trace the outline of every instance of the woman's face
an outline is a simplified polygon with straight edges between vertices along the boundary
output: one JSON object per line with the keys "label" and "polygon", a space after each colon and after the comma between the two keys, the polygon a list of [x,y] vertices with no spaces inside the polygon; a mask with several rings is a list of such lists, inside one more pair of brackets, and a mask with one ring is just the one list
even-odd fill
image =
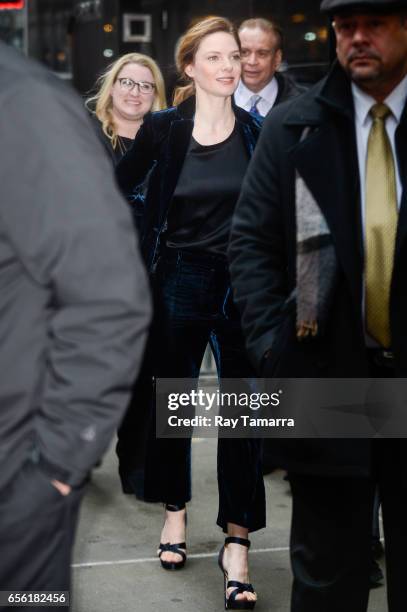
{"label": "woman's face", "polygon": [[[121,69],[111,90],[113,114],[127,120],[141,121],[148,111],[150,111],[154,101],[156,93],[155,87],[151,87],[146,84],[155,85],[153,75],[149,68],[135,63],[129,63]],[[150,92],[145,90],[151,89]]]}
{"label": "woman's face", "polygon": [[194,62],[186,67],[185,71],[188,76],[194,80],[197,93],[202,90],[211,95],[222,97],[227,97],[233,94],[239,82],[241,71],[240,53],[237,43],[231,34],[224,32],[216,32],[205,37],[201,42],[196,53]]}

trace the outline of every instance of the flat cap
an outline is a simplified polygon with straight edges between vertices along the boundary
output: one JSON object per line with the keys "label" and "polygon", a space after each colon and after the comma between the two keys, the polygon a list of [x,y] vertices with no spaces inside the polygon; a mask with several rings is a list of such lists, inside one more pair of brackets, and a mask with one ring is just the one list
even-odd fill
{"label": "flat cap", "polygon": [[390,12],[395,11],[401,8],[407,8],[407,0],[323,0],[320,7],[322,12],[329,13],[340,12],[346,10],[352,10],[359,9],[362,11],[377,11]]}

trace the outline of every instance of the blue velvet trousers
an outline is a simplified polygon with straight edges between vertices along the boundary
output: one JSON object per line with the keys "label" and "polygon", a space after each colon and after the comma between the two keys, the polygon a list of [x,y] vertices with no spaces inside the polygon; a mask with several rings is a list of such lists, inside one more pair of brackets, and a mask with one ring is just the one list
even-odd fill
{"label": "blue velvet trousers", "polygon": [[[209,255],[198,255],[179,250],[167,249],[158,266],[154,282],[156,297],[156,314],[152,340],[153,344],[153,369],[156,378],[184,378],[197,379],[206,347],[209,341],[214,354],[219,378],[247,378],[255,375],[246,353],[238,313],[233,302],[227,264],[223,258]],[[261,441],[250,439],[228,439],[219,439],[217,461],[218,469],[219,503],[218,523],[225,531],[228,521],[246,527],[251,531],[265,527],[265,501],[261,462]],[[180,504],[191,500],[191,439],[157,439],[151,430],[145,470],[145,495],[147,499],[174,504]]]}

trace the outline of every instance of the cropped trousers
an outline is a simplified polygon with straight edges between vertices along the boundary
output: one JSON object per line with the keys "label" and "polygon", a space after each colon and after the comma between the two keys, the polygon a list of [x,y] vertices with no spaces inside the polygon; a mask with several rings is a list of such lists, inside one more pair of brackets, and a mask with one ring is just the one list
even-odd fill
{"label": "cropped trousers", "polygon": [[[159,262],[154,280],[156,311],[155,323],[153,332],[154,374],[156,378],[179,378],[198,379],[205,348],[209,342],[214,355],[219,379],[226,378],[249,378],[255,375],[246,353],[238,312],[233,302],[226,259],[213,255],[204,255],[168,248]],[[217,466],[219,493],[219,509],[217,523],[226,531],[228,523],[235,523],[252,531],[265,527],[265,498],[261,462],[261,440],[224,438],[218,440]],[[152,419],[145,471],[145,496],[148,500],[174,504],[183,504],[191,499],[191,439],[155,438],[155,419]]]}

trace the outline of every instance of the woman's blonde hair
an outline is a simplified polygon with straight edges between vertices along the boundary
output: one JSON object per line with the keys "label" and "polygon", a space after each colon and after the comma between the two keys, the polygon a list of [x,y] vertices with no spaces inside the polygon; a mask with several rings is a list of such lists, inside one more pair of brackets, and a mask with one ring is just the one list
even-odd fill
{"label": "woman's blonde hair", "polygon": [[209,16],[192,25],[179,40],[176,49],[175,57],[177,70],[180,78],[185,81],[188,81],[187,85],[176,87],[173,98],[173,104],[177,105],[195,93],[195,88],[194,83],[185,71],[186,67],[193,63],[197,51],[202,41],[207,36],[219,32],[225,32],[231,34],[234,38],[240,51],[241,46],[237,31],[232,23],[228,19],[217,16]]}
{"label": "woman's blonde hair", "polygon": [[111,140],[113,148],[116,148],[118,136],[112,110],[112,101],[111,90],[121,71],[127,64],[138,64],[147,68],[151,71],[155,84],[155,95],[153,104],[151,110],[154,111],[165,109],[167,105],[166,101],[164,80],[161,71],[157,64],[153,59],[146,55],[138,53],[129,53],[124,55],[108,66],[105,72],[100,76],[96,82],[97,93],[86,100],[86,105],[89,110],[94,113],[101,123],[103,131],[107,137]]}

